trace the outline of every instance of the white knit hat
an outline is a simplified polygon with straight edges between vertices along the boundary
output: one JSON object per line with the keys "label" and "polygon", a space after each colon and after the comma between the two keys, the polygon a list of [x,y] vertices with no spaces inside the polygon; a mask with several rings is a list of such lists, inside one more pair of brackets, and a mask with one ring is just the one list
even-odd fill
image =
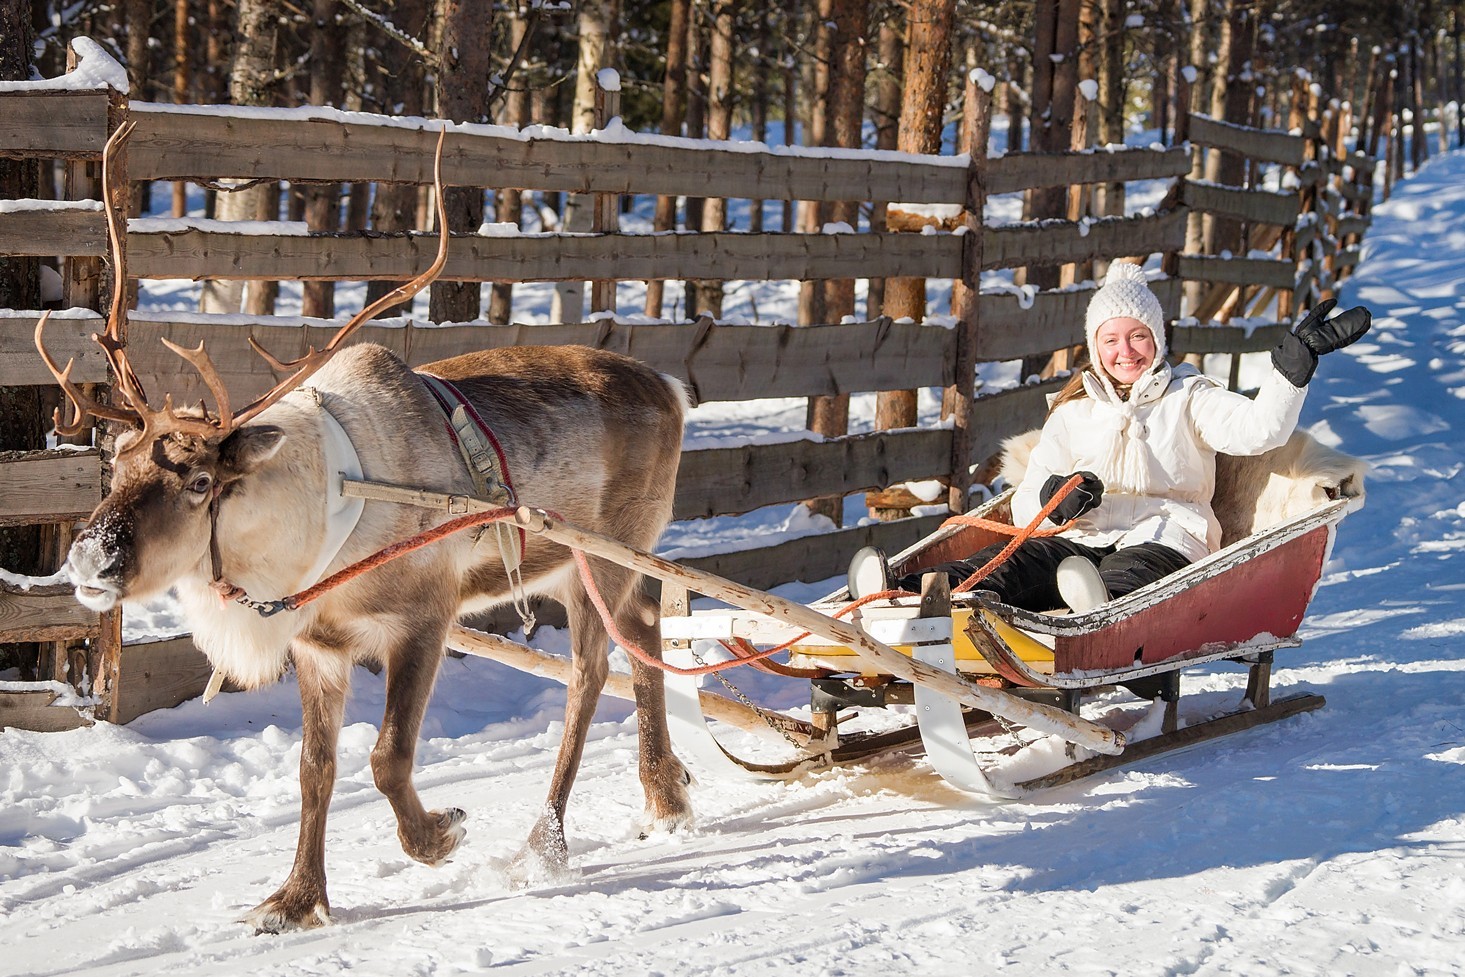
{"label": "white knit hat", "polygon": [[1164,312],[1158,299],[1148,286],[1146,275],[1140,266],[1129,262],[1115,261],[1109,267],[1104,285],[1096,291],[1088,307],[1086,317],[1086,342],[1096,363],[1096,334],[1100,326],[1112,319],[1125,317],[1134,319],[1146,325],[1153,335],[1156,348],[1155,362],[1164,361],[1167,351],[1164,332]]}

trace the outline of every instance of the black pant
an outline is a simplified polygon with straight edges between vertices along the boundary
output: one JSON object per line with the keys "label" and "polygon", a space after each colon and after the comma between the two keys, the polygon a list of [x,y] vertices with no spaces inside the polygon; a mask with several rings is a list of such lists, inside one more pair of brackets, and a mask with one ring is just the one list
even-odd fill
{"label": "black pant", "polygon": [[[976,585],[976,589],[994,591],[1006,603],[1029,610],[1041,612],[1065,606],[1056,586],[1056,568],[1068,556],[1082,555],[1097,565],[1111,598],[1122,596],[1178,570],[1191,562],[1176,550],[1160,543],[1145,543],[1123,548],[1088,546],[1060,536],[1032,538],[1026,541],[1001,565]],[[1004,542],[983,549],[967,559],[938,565],[894,581],[897,588],[920,593],[920,578],[924,573],[945,571],[954,587],[979,569],[1004,548]]]}

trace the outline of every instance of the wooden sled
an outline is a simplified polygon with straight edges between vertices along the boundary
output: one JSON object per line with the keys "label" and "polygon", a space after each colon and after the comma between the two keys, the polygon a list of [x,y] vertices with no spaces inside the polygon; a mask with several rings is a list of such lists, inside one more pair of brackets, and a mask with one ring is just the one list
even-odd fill
{"label": "wooden sled", "polygon": [[[858,631],[913,662],[991,691],[993,706],[968,708],[921,675],[912,678],[871,660],[866,648],[780,616],[741,610],[686,611],[685,595],[674,587],[663,604],[663,656],[686,667],[723,642],[770,645],[796,638],[801,627],[816,632],[793,645],[787,668],[811,679],[812,735],[789,757],[765,763],[728,751],[700,714],[697,679],[668,675],[668,708],[675,747],[708,773],[779,778],[806,768],[864,758],[893,750],[922,750],[945,780],[964,790],[999,796],[1015,796],[1318,708],[1325,702],[1318,694],[1271,698],[1272,652],[1301,643],[1295,636],[1322,575],[1341,519],[1362,504],[1362,464],[1298,434],[1286,447],[1258,458],[1227,462],[1218,469],[1217,510],[1230,537],[1252,530],[1184,571],[1083,614],[1035,613],[1005,605],[986,592],[947,596],[944,575],[930,575],[924,596],[876,602],[858,609]],[[1059,728],[1044,729],[1070,744],[1064,752],[1040,741],[1015,749],[1007,732],[1021,724],[1014,701],[1060,710],[1080,721],[1088,736],[1102,724],[1082,717],[1083,701],[1123,685],[1156,702],[1158,725],[1141,716],[1143,731],[1113,726],[1119,748],[1095,749]],[[1217,713],[1182,723],[1178,679],[1183,668],[1224,659],[1249,666],[1247,689],[1239,701]],[[988,529],[946,526],[890,560],[893,577],[914,573],[1004,539]],[[842,734],[840,710],[913,704],[916,722],[902,730]],[[850,602],[843,588],[807,608],[827,620]],[[995,521],[1010,521],[1008,492],[973,513]],[[1022,753],[1059,756],[1057,768],[1037,770]],[[1119,710],[1109,723],[1134,723],[1135,713]],[[972,737],[984,740],[1001,733],[980,756]]]}

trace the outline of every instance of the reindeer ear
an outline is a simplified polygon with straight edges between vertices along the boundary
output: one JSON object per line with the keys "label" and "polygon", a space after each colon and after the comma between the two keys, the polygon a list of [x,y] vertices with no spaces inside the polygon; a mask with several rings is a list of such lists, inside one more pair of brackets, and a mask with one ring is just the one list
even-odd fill
{"label": "reindeer ear", "polygon": [[220,477],[227,480],[236,479],[255,471],[278,452],[286,440],[285,432],[281,428],[271,425],[252,425],[235,430],[220,444]]}

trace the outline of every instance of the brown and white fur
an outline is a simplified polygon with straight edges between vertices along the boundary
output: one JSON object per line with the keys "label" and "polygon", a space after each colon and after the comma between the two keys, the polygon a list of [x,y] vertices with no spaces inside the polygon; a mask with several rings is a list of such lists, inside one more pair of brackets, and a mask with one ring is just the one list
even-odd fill
{"label": "brown and white fur", "polygon": [[[216,667],[244,688],[272,682],[292,660],[299,683],[304,723],[300,773],[302,808],[297,856],[284,884],[245,918],[261,932],[319,925],[329,917],[324,857],[325,820],[336,773],[336,744],[353,662],[368,660],[385,666],[387,704],[371,762],[375,782],[394,807],[402,849],[417,861],[440,864],[463,838],[462,810],[426,811],[411,782],[415,744],[450,626],[460,614],[508,602],[511,591],[491,529],[476,546],[472,533],[459,533],[354,579],[303,608],[266,619],[236,603],[223,604],[211,587],[208,503],[215,486],[221,490],[217,531],[223,578],[260,599],[276,599],[316,583],[306,578],[325,530],[321,408],[329,410],[353,441],[367,479],[471,496],[472,481],[427,387],[398,358],[378,345],[343,348],[311,381],[320,396],[297,390],[220,440],[174,432],[129,450],[140,434],[122,435],[111,492],[73,546],[69,563],[79,598],[97,610],[176,587],[197,642]],[[580,346],[497,349],[449,359],[424,368],[458,385],[499,437],[519,499],[641,549],[651,549],[671,517],[686,401],[683,385],[629,358]],[[565,866],[564,813],[596,702],[607,673],[607,633],[565,548],[530,535],[522,573],[528,592],[552,596],[567,608],[574,658],[563,736],[546,806],[515,863],[526,873]],[[635,663],[641,775],[649,824],[671,830],[691,820],[686,772],[669,748],[660,672]],[[434,510],[369,500],[355,529],[329,568],[330,572],[449,518]],[[660,647],[657,603],[642,593],[639,574],[592,559],[596,580],[623,634],[654,654]]]}

